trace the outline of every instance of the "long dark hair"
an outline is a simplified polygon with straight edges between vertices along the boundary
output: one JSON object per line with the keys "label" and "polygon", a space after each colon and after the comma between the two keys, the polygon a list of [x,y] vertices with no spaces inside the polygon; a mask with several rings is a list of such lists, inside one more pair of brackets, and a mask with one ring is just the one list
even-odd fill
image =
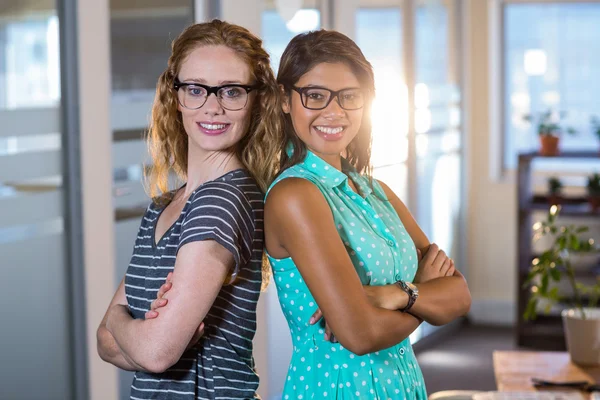
{"label": "long dark hair", "polygon": [[[374,76],[372,67],[354,41],[340,32],[323,29],[297,35],[290,42],[282,55],[277,76],[277,83],[282,85],[286,96],[291,96],[292,87],[298,82],[301,77],[317,65],[321,63],[344,63],[353,71],[365,92],[366,97],[361,126],[357,135],[348,145],[346,149],[346,157],[348,161],[358,172],[371,176],[372,168],[370,160],[372,137],[371,107],[375,92]],[[286,114],[284,118],[284,134],[280,146],[281,150],[280,161],[280,172],[302,161],[306,155],[306,146],[295,133],[290,115]],[[294,151],[290,158],[286,152],[286,145],[291,142],[294,147]]]}

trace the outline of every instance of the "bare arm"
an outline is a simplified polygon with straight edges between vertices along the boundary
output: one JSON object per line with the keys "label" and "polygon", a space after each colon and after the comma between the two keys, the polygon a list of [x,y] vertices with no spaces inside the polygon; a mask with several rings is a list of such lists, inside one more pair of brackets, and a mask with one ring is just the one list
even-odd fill
{"label": "bare arm", "polygon": [[161,317],[145,320],[133,319],[124,306],[118,305],[112,306],[107,319],[106,328],[113,336],[117,344],[126,357],[130,357],[135,363],[152,372],[163,372],[178,361],[217,297],[229,271],[234,265],[233,255],[216,241],[206,240],[186,244],[179,250],[172,278],[173,286],[163,297],[169,302],[161,309]]}
{"label": "bare arm", "polygon": [[131,360],[128,361],[124,356],[116,342],[113,336],[106,327],[107,320],[109,311],[113,306],[118,305],[127,306],[127,304],[124,287],[124,278],[123,278],[110,304],[106,313],[97,330],[97,350],[101,359],[125,370],[133,371],[142,369],[139,365],[135,365]]}
{"label": "bare arm", "polygon": [[337,338],[344,347],[357,354],[364,354],[387,348],[400,342],[409,336],[419,326],[419,320],[411,315],[379,308],[370,303],[336,228],[330,208],[318,188],[304,179],[288,178],[279,183],[271,190],[265,206],[265,218],[267,249],[273,255],[291,256]]}
{"label": "bare arm", "polygon": [[[418,316],[433,325],[443,325],[465,314],[469,311],[471,303],[471,295],[465,279],[459,271],[455,270],[453,275],[430,280],[425,282],[415,283],[419,290],[419,297],[409,312]],[[416,246],[424,254],[423,262],[433,264],[433,268],[443,268],[441,264],[446,255],[434,245],[430,245],[429,241],[405,205],[393,192],[389,187],[382,182],[378,181],[384,190],[390,202],[396,211]],[[437,254],[444,257],[437,258]]]}

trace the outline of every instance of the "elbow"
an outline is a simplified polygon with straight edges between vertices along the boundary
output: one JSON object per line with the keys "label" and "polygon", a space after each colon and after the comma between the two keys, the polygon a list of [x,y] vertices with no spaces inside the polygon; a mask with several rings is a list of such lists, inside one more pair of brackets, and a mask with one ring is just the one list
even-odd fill
{"label": "elbow", "polygon": [[157,373],[155,374],[163,373],[176,364],[178,360],[173,357],[166,352],[160,351],[154,351],[146,356],[146,360],[142,360],[140,364],[143,369],[151,373]]}
{"label": "elbow", "polygon": [[467,315],[470,311],[472,302],[472,298],[469,290],[467,286],[466,288],[466,294],[463,301],[462,313],[462,317],[463,316]]}
{"label": "elbow", "polygon": [[463,285],[461,292],[461,295],[459,301],[459,316],[465,316],[470,311],[472,300],[470,291],[467,282],[463,277],[462,281]]}
{"label": "elbow", "polygon": [[467,315],[470,310],[472,300],[470,292],[466,283],[463,279],[464,285],[461,291],[461,295],[457,297],[457,299],[453,307],[452,311],[439,316],[436,318],[426,321],[434,326],[440,326],[448,324],[456,319]]}
{"label": "elbow", "polygon": [[106,336],[111,334],[108,331],[104,326],[105,325],[100,325],[96,333],[97,345],[97,352],[100,358],[104,361],[110,363],[112,358],[111,350],[107,343],[106,343],[109,338]]}
{"label": "elbow", "polygon": [[175,346],[169,346],[164,343],[156,343],[146,346],[148,352],[144,354],[144,359],[140,361],[140,366],[145,370],[152,373],[163,373],[177,363],[183,352],[178,350]]}
{"label": "elbow", "polygon": [[340,342],[346,349],[359,356],[362,356],[372,352],[376,350],[372,349],[368,342],[354,341],[355,340],[351,341],[348,341],[345,345],[341,340]]}
{"label": "elbow", "polygon": [[355,354],[361,356],[371,353],[378,350],[375,344],[375,339],[374,334],[368,324],[363,324],[360,328],[352,330],[340,336],[336,336],[343,347]]}

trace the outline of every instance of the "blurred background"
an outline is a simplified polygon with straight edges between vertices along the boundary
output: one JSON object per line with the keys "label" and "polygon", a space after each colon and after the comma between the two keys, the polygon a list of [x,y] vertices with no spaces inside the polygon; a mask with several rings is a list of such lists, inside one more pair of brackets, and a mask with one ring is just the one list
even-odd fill
{"label": "blurred background", "polygon": [[[586,194],[586,176],[599,169],[600,131],[591,121],[600,111],[600,0],[93,0],[2,0],[0,4],[0,260],[4,284],[0,294],[1,399],[128,399],[131,376],[101,361],[95,351],[95,330],[129,262],[141,215],[149,201],[142,185],[143,170],[149,163],[144,137],[157,78],[165,68],[172,40],[189,24],[219,18],[245,26],[263,38],[276,72],[280,55],[296,33],[322,28],[339,30],[355,40],[375,69],[377,97],[373,112],[373,174],[387,183],[405,202],[429,238],[450,254],[467,278],[474,299],[469,318],[440,329],[424,324],[410,338],[421,352],[447,337],[460,334],[463,325],[498,328],[483,330],[479,340],[503,331],[502,346],[535,346],[543,341],[551,347],[564,340],[549,316],[543,331],[522,322],[522,260],[532,255],[530,223],[545,207],[530,207],[518,202],[518,193],[546,193],[548,177],[560,177],[565,194],[579,199]],[[289,332],[278,303],[275,288],[271,286],[261,298],[255,356],[261,379],[260,393],[266,400],[280,397],[291,351]],[[526,160],[530,180],[519,180],[519,155],[538,151],[538,124],[526,116],[545,113],[578,131],[576,135],[561,135],[562,157]],[[599,217],[586,208],[568,217],[585,221],[597,238]],[[441,353],[429,360],[436,365],[476,362]],[[593,278],[598,257],[582,268]]]}

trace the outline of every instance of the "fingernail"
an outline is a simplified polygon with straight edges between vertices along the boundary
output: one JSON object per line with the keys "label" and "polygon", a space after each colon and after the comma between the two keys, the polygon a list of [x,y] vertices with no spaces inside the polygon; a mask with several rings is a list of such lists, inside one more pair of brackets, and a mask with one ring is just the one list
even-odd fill
{"label": "fingernail", "polygon": [[314,324],[314,317],[311,317],[309,321],[310,324]]}

